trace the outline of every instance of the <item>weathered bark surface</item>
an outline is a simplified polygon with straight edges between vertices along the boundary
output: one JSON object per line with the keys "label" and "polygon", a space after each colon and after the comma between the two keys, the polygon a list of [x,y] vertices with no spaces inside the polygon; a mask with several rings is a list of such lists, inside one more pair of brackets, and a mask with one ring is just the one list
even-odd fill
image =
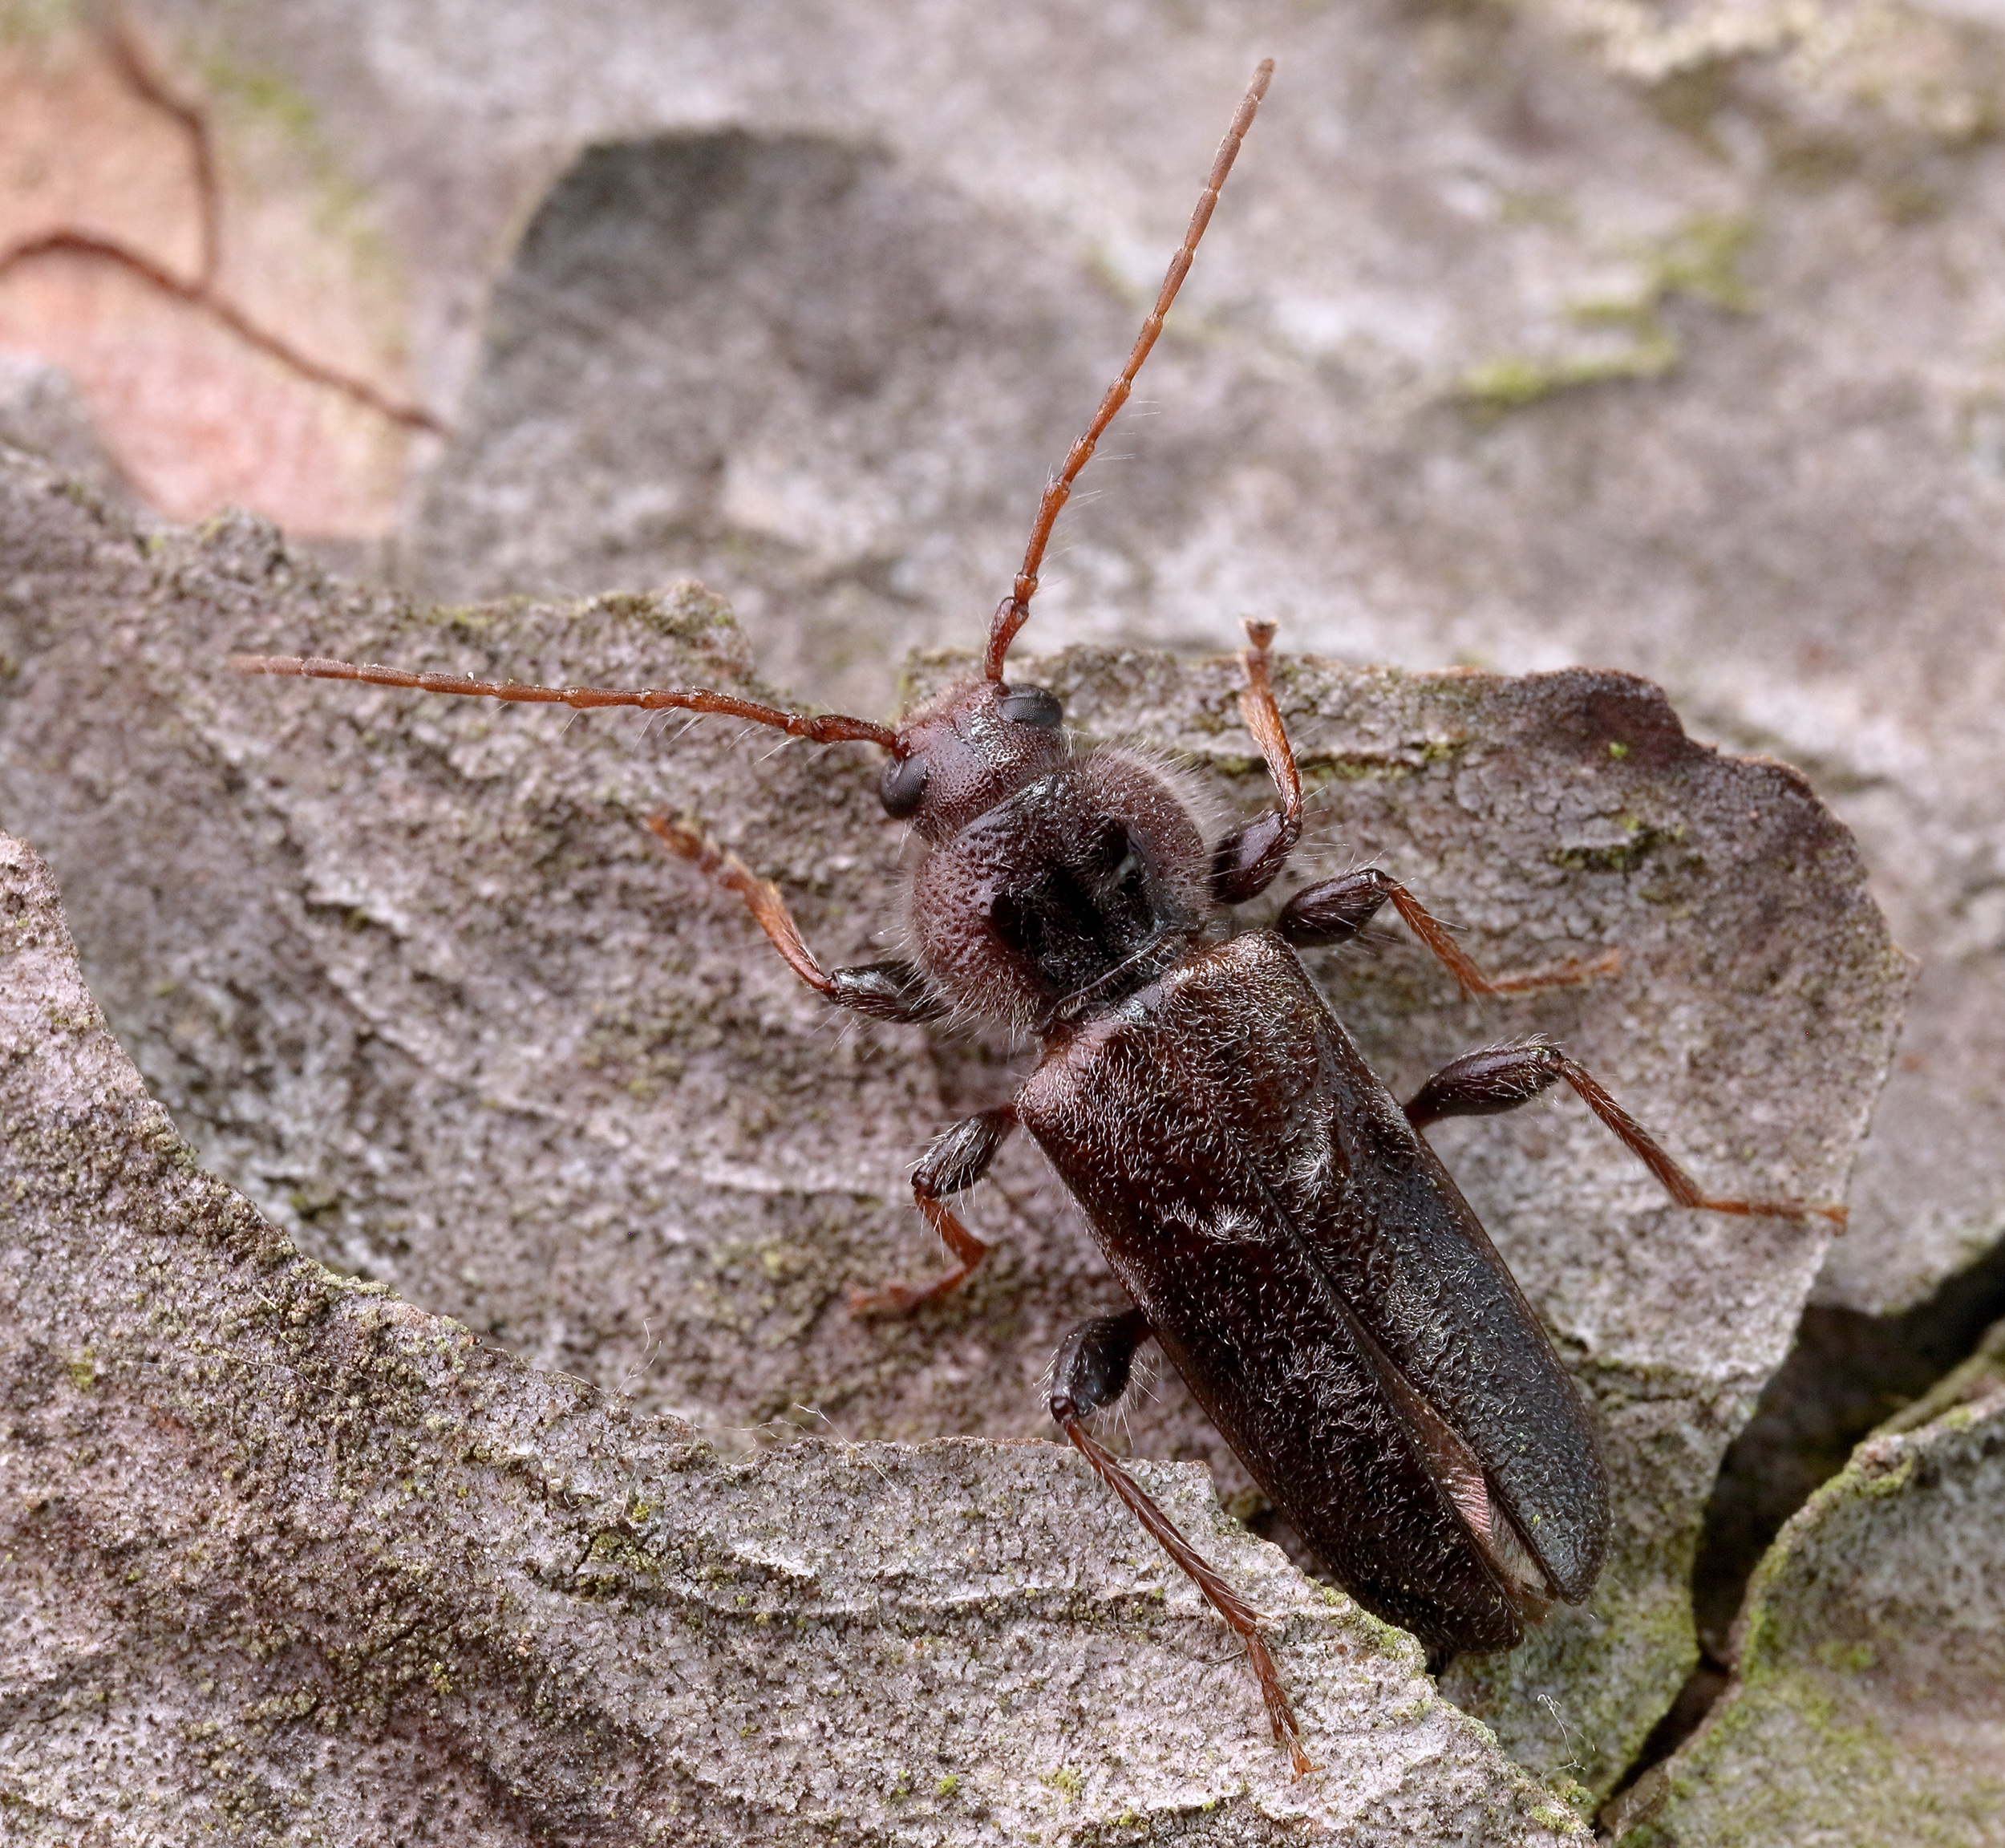
{"label": "weathered bark surface", "polygon": [[1356,663],[1621,667],[1659,681],[1700,736],[1794,762],[1856,834],[1898,939],[1926,962],[1854,1189],[1854,1234],[1829,1255],[1819,1299],[1881,1315],[1917,1303],[2005,1234],[2005,664],[1997,616],[2005,547],[2005,42],[1995,7],[1868,0],[1510,0],[1509,4],[1130,8],[1088,20],[1063,3],[1014,9],[1007,21],[840,0],[785,10],[563,0],[535,38],[390,0],[301,0],[277,10],[168,0],[188,41],[268,59],[310,94],[402,241],[415,294],[474,311],[415,316],[416,341],[456,433],[399,536],[399,566],[441,598],[618,590],[692,575],[729,592],[771,675],[865,700],[911,646],[960,646],[1004,587],[1039,487],[1128,346],[1238,87],[1263,54],[1278,76],[1164,340],[1060,535],[1035,633],[1067,642],[1214,650],[1241,611],[1278,619],[1288,646]]}
{"label": "weathered bark surface", "polygon": [[1700,1732],[1670,1761],[1646,1775],[1621,1805],[1637,1848],[1715,1848],[1756,1840],[1774,1845],[1930,1842],[1979,1848],[2005,1840],[2005,1324],[1998,1325],[1971,1360],[1857,1449],[1849,1465],[1789,1521],[1756,1578],[1740,1623],[1736,1678]]}
{"label": "weathered bark surface", "polygon": [[131,490],[106,452],[88,407],[72,379],[64,371],[25,353],[0,349],[0,445],[27,452],[86,481],[110,498],[130,500]]}
{"label": "weathered bark surface", "polygon": [[[1067,521],[1039,620],[1055,641],[1209,649],[1237,610],[1278,617],[1297,648],[1358,662],[1618,666],[1659,680],[1702,736],[1796,762],[1858,836],[1898,938],[1926,962],[1820,1301],[1878,1315],[1910,1307],[1999,1244],[2004,1208],[2005,979],[2005,821],[1995,590],[2005,564],[2005,40],[1988,0],[1517,0],[1485,6],[1130,6],[1101,16],[1039,0],[1007,18],[854,1],[561,0],[483,10],[388,0],[145,0],[134,13],[172,85],[210,107],[225,185],[225,280],[267,323],[444,417],[455,438],[385,555],[443,598],[573,594],[698,578],[728,590],[769,675],[853,706],[911,646],[958,641],[1005,581],[1037,488],[1133,333],[1231,98],[1257,55],[1278,58],[1278,82],[1136,406]],[[0,335],[75,367],[133,471],[164,504],[206,513],[201,482],[239,479],[367,553],[395,528],[403,436],[115,274],[63,259],[12,274],[0,294]],[[184,268],[195,248],[194,190],[163,117],[100,75],[100,105],[0,145],[0,243],[74,213]],[[27,6],[0,20],[0,123],[31,124],[91,57],[63,10]]]}
{"label": "weathered bark surface", "polygon": [[1217,1623],[1067,1451],[1046,1445],[801,1444],[733,1461],[684,1423],[500,1354],[462,1326],[322,1267],[209,1174],[145,1090],[83,986],[47,869],[19,841],[0,836],[0,1572],[9,1618],[0,1656],[0,1786],[10,1842],[326,1842],[358,1848],[435,1842],[997,1842],[1124,1834],[1173,1821],[1185,1839],[1548,1842],[1579,1834],[1572,1817],[1427,1684],[1415,1643],[1310,1583],[1221,1516],[1197,1469],[1148,1467],[1143,1473],[1270,1616],[1323,1769],[1300,1781],[1260,1732],[1250,1683]]}
{"label": "weathered bark surface", "polygon": [[[833,1019],[773,958],[742,912],[667,860],[639,824],[654,808],[698,816],[783,889],[816,950],[836,962],[881,954],[877,927],[893,925],[899,833],[876,807],[870,752],[783,750],[708,721],[671,741],[627,715],[579,718],[346,687],[237,679],[221,664],[232,650],[314,652],[549,680],[745,684],[741,642],[721,606],[700,592],[433,612],[330,583],[252,521],[147,538],[32,463],[0,472],[0,648],[17,664],[0,707],[0,823],[47,849],[95,994],[182,1133],[310,1254],[500,1344],[739,1447],[800,1428],[853,1438],[1042,1436],[1039,1374],[1066,1329],[1119,1300],[1084,1231],[1028,1150],[1012,1146],[970,1210],[998,1254],[958,1299],[909,1322],[858,1322],[848,1291],[940,1263],[909,1206],[905,1165],[940,1125],[1008,1094],[1021,1052]],[[1407,938],[1317,961],[1328,991],[1398,1092],[1470,1045],[1533,1030],[1557,1035],[1713,1187],[1837,1198],[1890,1050],[1905,975],[1848,837],[1790,770],[1693,745],[1656,690],[1618,675],[1408,675],[1284,659],[1281,699],[1317,797],[1300,877],[1372,857],[1463,926],[1472,953],[1498,971],[1621,950],[1621,973],[1586,987],[1476,1007]],[[1512,1656],[1459,1664],[1448,1685],[1533,1769],[1606,1789],[1678,1688],[1693,1657],[1687,1578],[1699,1518],[1723,1446],[1787,1347],[1829,1229],[1680,1213],[1570,1098],[1501,1121],[1444,1127],[1436,1139],[1603,1417],[1616,1489],[1617,1555],[1594,1600]],[[1181,753],[1198,799],[1221,813],[1270,799],[1236,710],[1237,663],[1079,650],[1036,667],[1084,728]],[[1173,1379],[1129,1416],[1136,1453],[1212,1462],[1230,1506],[1252,1512],[1244,1477]]]}

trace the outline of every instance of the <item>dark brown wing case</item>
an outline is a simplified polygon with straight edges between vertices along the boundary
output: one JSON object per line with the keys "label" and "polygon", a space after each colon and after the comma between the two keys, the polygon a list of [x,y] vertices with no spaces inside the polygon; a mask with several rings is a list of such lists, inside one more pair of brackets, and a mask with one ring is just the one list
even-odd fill
{"label": "dark brown wing case", "polygon": [[[1468,1503],[1476,1471],[1558,1596],[1577,1600],[1594,1583],[1608,1542],[1606,1478],[1587,1408],[1479,1222],[1278,936],[1257,930],[1205,951],[1053,1048],[1020,1097],[1020,1116],[1088,1214],[1107,1258],[1190,1388],[1278,1509],[1361,1603],[1440,1649],[1497,1649],[1515,1645],[1539,1601],[1514,1593]],[[1460,1494],[1443,1446],[1474,1462]]]}

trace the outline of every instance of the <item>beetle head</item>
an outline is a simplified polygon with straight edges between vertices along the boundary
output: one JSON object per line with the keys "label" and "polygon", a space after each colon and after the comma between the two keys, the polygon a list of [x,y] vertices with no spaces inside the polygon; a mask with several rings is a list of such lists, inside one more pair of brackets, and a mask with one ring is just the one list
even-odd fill
{"label": "beetle head", "polygon": [[984,678],[957,685],[904,719],[880,779],[879,794],[887,813],[909,821],[923,839],[936,844],[951,837],[977,818],[1062,762],[1067,754],[1060,702],[1045,688]]}

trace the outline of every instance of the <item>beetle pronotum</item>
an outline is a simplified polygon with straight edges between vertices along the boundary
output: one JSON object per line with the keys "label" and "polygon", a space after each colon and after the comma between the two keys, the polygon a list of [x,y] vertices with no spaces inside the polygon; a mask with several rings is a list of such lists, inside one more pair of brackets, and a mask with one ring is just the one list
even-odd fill
{"label": "beetle pronotum", "polygon": [[1403,1106],[1383,1088],[1311,983],[1294,950],[1348,939],[1389,902],[1468,995],[1495,995],[1583,979],[1604,964],[1487,979],[1410,892],[1376,868],[1358,869],[1304,889],[1267,928],[1225,934],[1219,914],[1268,889],[1302,832],[1302,785],[1269,679],[1272,625],[1249,622],[1241,710],[1279,792],[1277,808],[1210,843],[1169,780],[1140,756],[1075,744],[1049,690],[1003,678],[1059,513],[1153,346],[1272,75],[1263,63],[1238,107],[1156,302],[1122,369],[1040,500],[1021,569],[992,618],[980,671],[892,725],[777,708],[709,688],[543,687],[318,659],[239,657],[241,671],[354,680],[505,701],[723,713],[820,743],[866,742],[885,752],[880,799],[925,845],[911,877],[912,959],[826,971],[800,934],[778,890],[701,831],[656,815],[648,825],[668,849],[742,902],[796,975],[833,1003],[880,1019],[917,1023],[962,1009],[1035,1036],[1043,1059],[1011,1104],[973,1116],[935,1139],[913,1174],[915,1202],[954,1260],[939,1278],[857,1297],[860,1312],[897,1313],[955,1290],[988,1251],[949,1203],[980,1178],[1010,1133],[1027,1130],[1082,1208],[1132,1307],[1082,1324],[1055,1358],[1048,1403],[1059,1429],[1243,1640],[1276,1737],[1309,1769],[1297,1723],[1253,1609],[1220,1578],[1083,1421],[1124,1392],[1137,1348],[1153,1338],[1283,1517],[1359,1602],[1442,1651],[1509,1647],[1556,1602],[1586,1597],[1607,1548],[1608,1496],[1593,1421],[1531,1309],[1420,1132],[1440,1119],[1507,1111],[1563,1080],[1682,1205],[1729,1214],[1842,1217],[1841,1207],[1708,1196],[1578,1064],[1542,1037],[1488,1048],[1452,1061]]}

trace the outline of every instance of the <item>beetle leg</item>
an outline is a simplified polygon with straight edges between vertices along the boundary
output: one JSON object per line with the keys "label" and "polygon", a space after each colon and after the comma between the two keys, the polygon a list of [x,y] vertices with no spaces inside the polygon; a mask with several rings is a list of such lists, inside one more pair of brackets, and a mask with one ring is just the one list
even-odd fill
{"label": "beetle leg", "polygon": [[829,998],[837,1004],[881,1020],[898,1023],[916,1023],[942,1019],[948,1009],[913,963],[901,960],[889,960],[867,965],[839,968],[830,972]]}
{"label": "beetle leg", "polygon": [[1134,1354],[1153,1334],[1140,1311],[1132,1309],[1119,1315],[1094,1318],[1075,1327],[1062,1344],[1051,1367],[1050,1400],[1054,1417],[1062,1424],[1066,1415],[1091,1415],[1117,1400],[1128,1388]]}
{"label": "beetle leg", "polygon": [[1366,867],[1303,890],[1290,900],[1275,920],[1275,929],[1290,944],[1303,948],[1339,943],[1354,937],[1386,902],[1391,902],[1411,930],[1449,971],[1465,995],[1506,995],[1574,984],[1618,969],[1620,950],[1611,950],[1590,962],[1572,960],[1546,969],[1494,978],[1485,976],[1455,942],[1447,929],[1407,889],[1377,868]]}
{"label": "beetle leg", "polygon": [[1363,868],[1304,889],[1288,902],[1276,918],[1274,928],[1289,944],[1299,947],[1314,947],[1344,942],[1359,933],[1387,900],[1393,881],[1375,868]]}
{"label": "beetle leg", "polygon": [[1513,1108],[1563,1079],[1608,1129],[1647,1166],[1676,1203],[1683,1207],[1732,1214],[1774,1217],[1801,1221],[1815,1214],[1843,1226],[1847,1212],[1843,1206],[1780,1200],[1728,1198],[1708,1196],[1647,1131],[1623,1109],[1591,1074],[1542,1036],[1468,1052],[1432,1076],[1404,1108],[1409,1121],[1418,1129],[1448,1117],[1492,1115]]}
{"label": "beetle leg", "polygon": [[1314,1769],[1303,1748],[1299,1728],[1270,1651],[1259,1631],[1258,1614],[1210,1566],[1134,1478],[1082,1425],[1079,1416],[1116,1400],[1126,1386],[1134,1352],[1151,1332],[1140,1311],[1095,1319],[1076,1329],[1061,1348],[1055,1364],[1050,1400],[1051,1414],[1069,1441],[1244,1643],[1277,1742],[1286,1745],[1298,1777]]}
{"label": "beetle leg", "polygon": [[1249,619],[1245,625],[1250,646],[1241,655],[1248,683],[1239,699],[1242,719],[1258,744],[1281,798],[1281,808],[1258,817],[1226,837],[1214,853],[1211,877],[1213,898],[1219,905],[1237,905],[1262,892],[1282,869],[1302,829],[1303,804],[1300,775],[1272,689],[1269,653],[1276,626]]}
{"label": "beetle leg", "polygon": [[972,1187],[985,1173],[998,1148],[1019,1121],[1014,1105],[1006,1105],[970,1116],[934,1139],[913,1173],[913,1186],[917,1206],[958,1262],[955,1268],[929,1285],[915,1287],[896,1283],[873,1292],[853,1291],[849,1305],[855,1314],[897,1314],[945,1296],[958,1287],[984,1258],[991,1247],[970,1231],[947,1204],[945,1198]]}
{"label": "beetle leg", "polygon": [[897,961],[826,971],[808,947],[775,885],[755,876],[743,861],[708,835],[658,814],[649,817],[647,825],[674,853],[694,863],[699,872],[741,899],[788,964],[803,981],[834,1003],[880,1019],[909,1023],[938,1018],[945,1010],[913,964]]}
{"label": "beetle leg", "polygon": [[1541,1035],[1464,1053],[1430,1077],[1404,1108],[1409,1122],[1417,1129],[1447,1118],[1498,1114],[1516,1108],[1543,1092],[1562,1076],[1563,1053]]}

